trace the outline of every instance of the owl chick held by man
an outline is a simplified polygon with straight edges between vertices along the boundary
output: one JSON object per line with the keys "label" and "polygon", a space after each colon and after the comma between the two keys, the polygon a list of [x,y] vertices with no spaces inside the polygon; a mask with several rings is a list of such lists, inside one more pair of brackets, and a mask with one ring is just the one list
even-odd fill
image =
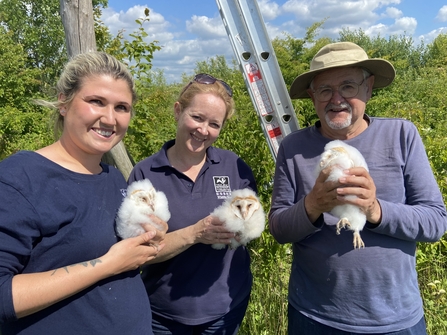
{"label": "owl chick held by man", "polygon": [[[335,140],[326,144],[324,151],[320,158],[317,168],[317,173],[326,168],[331,167],[330,173],[326,181],[337,181],[340,177],[345,176],[343,170],[355,167],[363,167],[368,170],[367,164],[361,153],[355,148],[339,140]],[[355,249],[366,247],[360,235],[360,231],[363,229],[366,222],[366,216],[362,210],[357,206],[350,204],[343,204],[333,208],[330,213],[339,218],[336,228],[337,234],[340,234],[341,228],[347,228],[353,232],[353,244]],[[358,196],[353,195],[346,195],[345,199],[353,199]]]}
{"label": "owl chick held by man", "polygon": [[118,211],[116,219],[116,232],[123,239],[137,236],[145,232],[141,224],[150,224],[160,231],[164,228],[154,223],[148,215],[153,214],[167,223],[171,215],[168,206],[168,201],[164,193],[156,190],[148,179],[143,179],[130,184],[127,189],[127,194],[122,203]]}

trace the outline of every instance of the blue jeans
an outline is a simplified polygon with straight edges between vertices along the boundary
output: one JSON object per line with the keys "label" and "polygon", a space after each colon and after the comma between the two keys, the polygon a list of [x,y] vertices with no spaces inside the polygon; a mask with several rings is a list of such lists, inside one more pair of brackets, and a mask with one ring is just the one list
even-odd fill
{"label": "blue jeans", "polygon": [[[303,315],[289,304],[288,309],[288,335],[361,335],[363,334],[343,331],[319,323]],[[394,332],[386,333],[381,333],[369,334],[372,335],[427,335],[425,321],[423,317],[417,324],[410,328]]]}
{"label": "blue jeans", "polygon": [[224,315],[222,317],[204,324],[194,325],[187,325],[171,320],[162,317],[154,314],[152,316],[152,326],[154,335],[236,335],[244,317],[248,305],[249,295],[244,301]]}

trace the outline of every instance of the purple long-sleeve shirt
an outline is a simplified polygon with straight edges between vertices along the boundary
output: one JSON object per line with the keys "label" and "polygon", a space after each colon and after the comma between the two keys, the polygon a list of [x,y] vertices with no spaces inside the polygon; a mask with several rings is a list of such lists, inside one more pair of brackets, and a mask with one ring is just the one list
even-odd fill
{"label": "purple long-sleeve shirt", "polygon": [[344,142],[357,148],[364,156],[376,187],[376,195],[382,209],[382,222],[378,225],[366,224],[360,235],[367,246],[363,249],[354,249],[352,231],[344,230],[337,236],[335,226],[339,219],[325,212],[313,225],[309,220],[304,207],[304,198],[311,190],[315,182],[315,168],[324,147],[330,140],[322,136],[318,129],[319,124],[295,132],[286,137],[281,144],[277,159],[271,209],[269,215],[270,231],[278,243],[293,243],[293,260],[289,286],[289,301],[291,305],[305,315],[326,325],[346,331],[361,333],[376,333],[389,332],[410,327],[417,323],[423,316],[422,300],[420,295],[415,267],[416,242],[431,242],[439,240],[447,229],[447,215],[443,199],[433,175],[423,144],[415,126],[411,122],[399,119],[370,118],[365,116],[370,121],[369,127],[359,135]]}

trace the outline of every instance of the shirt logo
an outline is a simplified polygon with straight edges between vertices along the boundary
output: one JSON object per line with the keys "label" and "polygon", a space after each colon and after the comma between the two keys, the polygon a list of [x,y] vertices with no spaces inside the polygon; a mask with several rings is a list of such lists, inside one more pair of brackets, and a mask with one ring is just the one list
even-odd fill
{"label": "shirt logo", "polygon": [[226,199],[230,197],[231,196],[231,192],[230,181],[228,176],[213,176],[214,186],[217,198],[220,199]]}
{"label": "shirt logo", "polygon": [[123,197],[126,197],[127,193],[127,189],[120,189],[120,191]]}

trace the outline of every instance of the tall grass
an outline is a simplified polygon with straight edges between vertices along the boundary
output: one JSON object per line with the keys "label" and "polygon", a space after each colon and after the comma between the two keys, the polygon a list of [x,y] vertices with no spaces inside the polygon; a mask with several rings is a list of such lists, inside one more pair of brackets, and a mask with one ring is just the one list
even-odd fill
{"label": "tall grass", "polygon": [[419,283],[422,296],[424,301],[424,305],[428,334],[435,335],[442,335],[447,334],[447,245],[447,237],[445,236],[440,241],[431,244],[425,243],[419,244],[417,255],[417,266],[419,278]]}
{"label": "tall grass", "polygon": [[[252,267],[254,282],[250,301],[247,312],[238,335],[287,335],[287,303],[288,279],[290,271],[291,257],[291,250],[290,245],[275,245],[273,238],[265,231],[262,238],[250,245],[250,251],[252,258]],[[437,243],[419,243],[417,255],[417,268],[421,292],[423,299],[428,335],[447,335],[447,243],[446,236]]]}
{"label": "tall grass", "polygon": [[254,243],[250,248],[250,252],[252,260],[253,286],[251,298],[246,315],[239,334],[245,335],[252,334],[266,335],[275,334],[286,334],[287,328],[287,302],[288,280],[290,271],[291,257],[291,252],[290,245],[280,245],[273,241],[272,237],[267,235],[265,231],[260,240]]}

